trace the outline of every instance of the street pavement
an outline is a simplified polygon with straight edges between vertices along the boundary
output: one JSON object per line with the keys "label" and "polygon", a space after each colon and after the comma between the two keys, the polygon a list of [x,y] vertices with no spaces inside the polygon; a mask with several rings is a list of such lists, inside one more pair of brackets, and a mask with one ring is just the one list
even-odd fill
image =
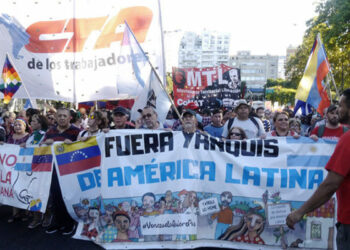
{"label": "street pavement", "polygon": [[86,250],[97,250],[104,249],[90,241],[78,240],[71,238],[71,236],[64,236],[57,232],[53,234],[46,234],[45,229],[40,226],[34,229],[28,229],[27,227],[30,222],[15,221],[14,223],[8,223],[7,221],[10,216],[12,212],[11,207],[3,205],[0,208],[0,249],[3,250],[60,250],[64,249],[67,250],[79,249]]}

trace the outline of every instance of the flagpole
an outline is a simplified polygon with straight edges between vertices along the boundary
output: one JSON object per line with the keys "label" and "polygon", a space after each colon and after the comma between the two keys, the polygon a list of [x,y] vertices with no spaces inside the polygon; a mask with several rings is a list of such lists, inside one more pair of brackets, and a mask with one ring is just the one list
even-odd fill
{"label": "flagpole", "polygon": [[[339,91],[338,90],[336,86],[333,74],[332,69],[328,61],[327,55],[324,55],[326,59],[326,63],[329,70],[329,75],[330,73],[332,83],[336,91],[337,99],[341,98],[340,97]],[[318,33],[317,36],[317,40],[320,44],[322,47],[322,52],[326,51],[324,49],[324,48],[321,38],[320,33]],[[331,93],[331,92],[330,87],[328,82],[328,84],[330,92]],[[331,94],[330,93],[330,99],[333,99],[332,98]],[[332,102],[332,100],[331,100],[331,104]]]}
{"label": "flagpole", "polygon": [[[22,84],[26,93],[28,97],[28,98],[33,105],[34,103],[32,101],[32,99],[26,87],[22,78],[20,77]],[[8,54],[7,52],[6,55],[8,58],[13,67],[17,73],[18,75],[19,73],[19,72],[16,68],[13,62],[12,61],[12,60]],[[35,109],[36,107],[33,106],[36,106],[37,105],[32,106],[34,107]]]}
{"label": "flagpole", "polygon": [[166,77],[166,67],[165,54],[164,37],[162,22],[161,7],[160,0],[158,0],[159,17],[160,26],[161,34],[161,38],[162,52],[163,68],[163,84],[164,82],[167,86]]}
{"label": "flagpole", "polygon": [[[164,87],[164,84],[163,86],[162,81],[157,72],[153,66],[149,59],[145,54],[142,48],[138,42],[137,42],[136,43],[140,50],[148,60],[147,60],[149,64],[150,65],[152,70],[154,71],[157,78],[161,87],[165,92],[167,95],[170,101],[172,106],[177,114],[181,122],[182,122],[182,120],[181,116],[172,99]],[[128,28],[131,34],[134,38],[137,41],[136,37],[125,20],[125,24]]]}

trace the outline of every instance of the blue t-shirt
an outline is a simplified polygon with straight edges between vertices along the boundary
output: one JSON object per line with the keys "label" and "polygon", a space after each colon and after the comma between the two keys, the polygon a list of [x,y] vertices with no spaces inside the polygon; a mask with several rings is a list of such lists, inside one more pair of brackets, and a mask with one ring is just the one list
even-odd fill
{"label": "blue t-shirt", "polygon": [[220,127],[216,127],[210,124],[211,125],[208,125],[204,127],[204,131],[205,131],[212,136],[221,138],[224,126],[223,128],[223,126]]}

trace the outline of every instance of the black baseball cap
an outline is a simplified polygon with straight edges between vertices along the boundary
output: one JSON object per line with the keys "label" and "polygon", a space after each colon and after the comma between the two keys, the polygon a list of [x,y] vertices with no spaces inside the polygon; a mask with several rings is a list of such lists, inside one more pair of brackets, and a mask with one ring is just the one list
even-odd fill
{"label": "black baseball cap", "polygon": [[117,114],[119,113],[125,115],[129,115],[129,113],[127,109],[121,106],[116,107],[113,111],[113,114]]}

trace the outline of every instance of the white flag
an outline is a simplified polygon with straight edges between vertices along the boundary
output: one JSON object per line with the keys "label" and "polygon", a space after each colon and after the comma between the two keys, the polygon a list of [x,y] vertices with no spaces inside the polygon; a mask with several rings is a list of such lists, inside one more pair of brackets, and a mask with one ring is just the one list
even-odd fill
{"label": "white flag", "polygon": [[158,79],[153,69],[151,71],[145,88],[136,99],[131,111],[131,120],[135,120],[140,117],[139,109],[143,109],[146,106],[152,106],[156,111],[158,115],[158,121],[165,124],[167,114],[171,105],[171,103],[167,94],[163,88],[161,87],[161,83]]}

